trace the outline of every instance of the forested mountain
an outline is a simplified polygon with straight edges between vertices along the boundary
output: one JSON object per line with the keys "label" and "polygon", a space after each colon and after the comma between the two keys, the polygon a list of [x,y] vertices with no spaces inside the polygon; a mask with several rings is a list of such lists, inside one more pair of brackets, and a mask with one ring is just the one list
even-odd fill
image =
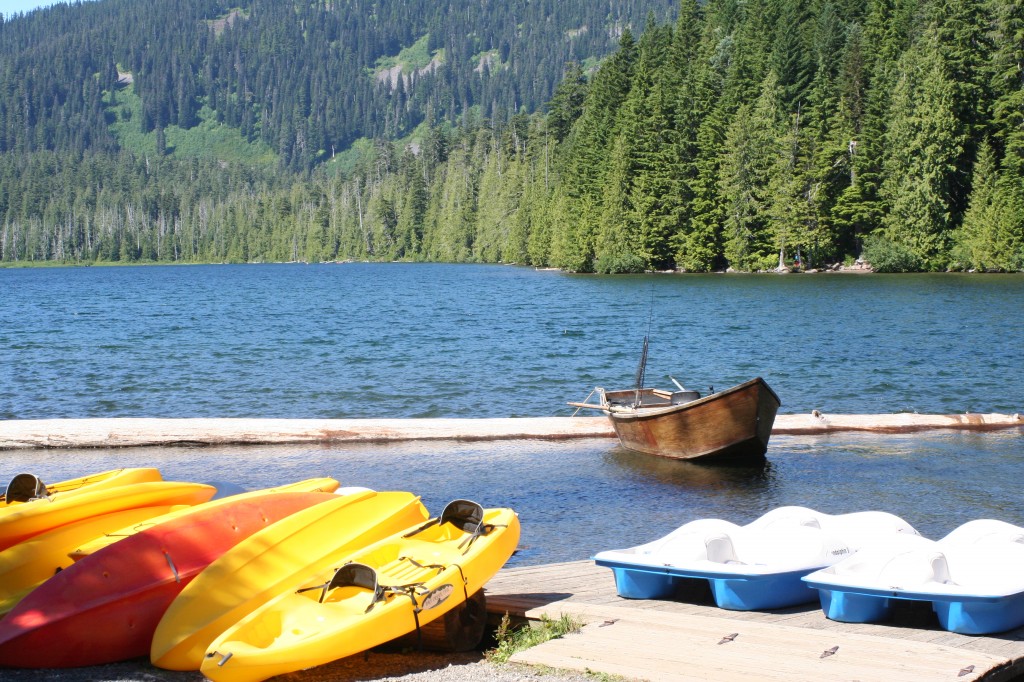
{"label": "forested mountain", "polygon": [[144,133],[175,126],[189,130],[203,118],[203,106],[218,122],[239,130],[247,141],[260,141],[274,150],[288,170],[306,170],[361,137],[402,137],[424,120],[454,119],[475,105],[490,119],[504,119],[520,110],[535,111],[551,97],[566,61],[595,60],[613,51],[623,27],[642,25],[646,11],[664,21],[674,10],[673,0],[513,0],[473,2],[462,0],[247,0],[100,0],[52,8],[14,17],[0,25],[0,152],[110,150],[119,145],[108,124],[118,114],[111,93],[130,80],[141,103],[141,118],[133,123]]}
{"label": "forested mountain", "polygon": [[798,258],[805,268],[865,256],[881,270],[1024,270],[1024,10],[1018,0],[686,0],[670,7],[650,1],[366,2],[251,2],[238,7],[207,0],[103,0],[32,13],[0,23],[0,260],[155,261],[394,259],[530,263],[583,271],[769,269]]}

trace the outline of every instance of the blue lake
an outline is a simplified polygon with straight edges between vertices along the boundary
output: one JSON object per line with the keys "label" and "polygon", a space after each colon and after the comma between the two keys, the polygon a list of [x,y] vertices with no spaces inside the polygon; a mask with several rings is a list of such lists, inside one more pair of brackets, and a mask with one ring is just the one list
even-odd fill
{"label": "blue lake", "polygon": [[[782,412],[1024,412],[1024,324],[1020,321],[1022,276],[577,276],[517,267],[401,264],[337,264],[0,270],[0,419],[142,416],[163,417],[493,417],[571,415],[564,401],[583,399],[596,384],[611,388],[632,385],[643,335],[651,330],[648,385],[669,385],[669,374],[696,388],[723,387],[762,375],[783,399]],[[695,517],[716,516],[744,524],[777,505],[802,505],[831,513],[880,508],[900,515],[933,538],[972,518],[997,518],[1024,526],[1020,486],[1024,455],[1024,429],[986,434],[944,432],[899,436],[774,437],[764,468],[723,470],[635,455],[603,439],[567,442],[411,443],[392,446],[312,446],[1,452],[0,479],[29,470],[50,481],[123,465],[158,465],[167,478],[233,482],[253,487],[330,474],[346,484],[416,491],[434,512],[454,496],[518,509],[525,531],[515,564],[584,559],[598,550],[650,540]]]}
{"label": "blue lake", "polygon": [[565,401],[583,399],[596,383],[609,388],[632,385],[643,337],[650,330],[649,385],[669,385],[668,374],[696,388],[725,387],[760,374],[784,402],[780,412],[1015,412],[1024,408],[1024,323],[1021,318],[1024,276],[705,275],[614,277],[580,276],[508,266],[355,263],[335,265],[249,265],[34,269],[0,269],[0,418],[139,416],[170,417],[212,416],[335,417],[547,416],[571,413]]}

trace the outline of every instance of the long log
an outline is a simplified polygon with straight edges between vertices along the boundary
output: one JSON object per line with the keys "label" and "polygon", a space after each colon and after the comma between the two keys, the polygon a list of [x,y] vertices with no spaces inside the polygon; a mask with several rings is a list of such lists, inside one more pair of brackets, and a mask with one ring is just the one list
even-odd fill
{"label": "long log", "polygon": [[890,414],[869,414],[861,415],[825,414],[815,410],[808,414],[778,415],[772,431],[772,435],[802,435],[848,431],[860,431],[878,433],[906,433],[942,429],[952,429],[984,431],[1012,428],[1024,428],[1024,417],[1018,413],[1010,415],[993,413],[937,414],[900,413]]}
{"label": "long log", "polygon": [[291,419],[213,418],[182,419],[138,418],[26,420],[0,421],[0,449],[95,447],[119,447],[188,444],[220,445],[225,444],[260,444],[390,442],[420,440],[447,440],[478,441],[524,439],[555,440],[615,436],[611,424],[603,416],[586,418],[549,417],[545,418],[451,419]]}
{"label": "long log", "polygon": [[[449,440],[472,441],[527,439],[557,440],[583,438],[615,438],[610,421],[603,417],[493,418],[479,419],[294,419],[216,418],[180,419],[141,418],[22,420],[0,421],[0,449],[116,447],[192,444],[212,445],[249,444],[392,442],[416,440]],[[832,415],[815,411],[809,414],[778,415],[774,424],[772,435],[802,435],[852,431],[883,433],[903,433],[938,429],[989,430],[1018,428],[1024,433],[1024,419],[1021,415],[989,414],[938,415],[914,414]]]}

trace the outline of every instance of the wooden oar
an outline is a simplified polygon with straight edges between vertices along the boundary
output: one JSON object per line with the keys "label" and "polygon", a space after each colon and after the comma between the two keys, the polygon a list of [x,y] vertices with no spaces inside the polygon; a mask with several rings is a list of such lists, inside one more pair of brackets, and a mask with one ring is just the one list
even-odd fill
{"label": "wooden oar", "polygon": [[582,408],[595,409],[602,410],[606,409],[603,406],[586,403],[576,402],[568,402],[567,405]]}

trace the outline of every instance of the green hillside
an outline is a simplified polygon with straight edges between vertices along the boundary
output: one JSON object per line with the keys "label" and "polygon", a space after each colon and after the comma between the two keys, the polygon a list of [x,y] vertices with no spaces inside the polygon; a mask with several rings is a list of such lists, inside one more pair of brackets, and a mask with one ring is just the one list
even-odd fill
{"label": "green hillside", "polygon": [[309,3],[101,0],[41,11],[0,23],[0,262],[193,262],[356,259],[515,262],[587,272],[819,269],[863,258],[882,271],[1024,271],[1024,10],[1017,0],[681,0],[678,6],[574,0],[495,3],[337,0]]}

